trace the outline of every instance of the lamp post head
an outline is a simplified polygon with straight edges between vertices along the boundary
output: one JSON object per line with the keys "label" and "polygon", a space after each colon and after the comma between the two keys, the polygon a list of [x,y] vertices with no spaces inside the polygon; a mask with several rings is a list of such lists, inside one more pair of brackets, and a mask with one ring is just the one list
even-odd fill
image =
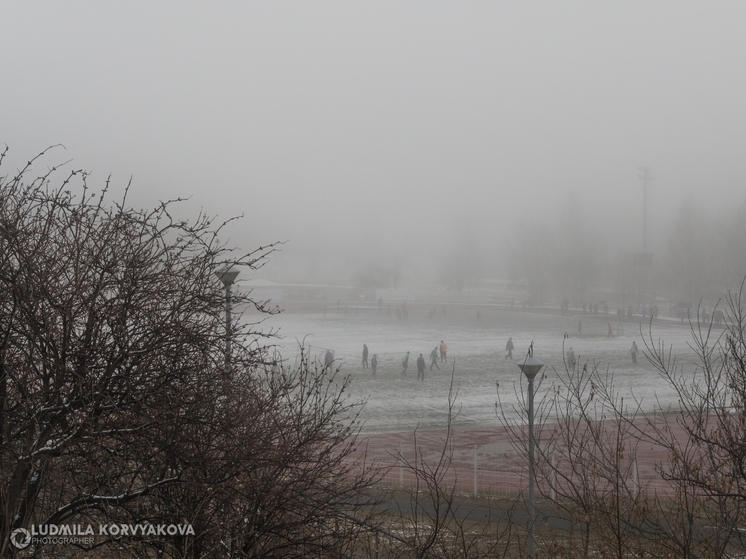
{"label": "lamp post head", "polygon": [[531,356],[526,358],[518,363],[518,367],[519,367],[529,381],[533,381],[534,378],[545,365],[543,362]]}
{"label": "lamp post head", "polygon": [[223,283],[226,288],[233,284],[235,280],[239,273],[237,269],[231,265],[225,264],[217,269],[215,272],[218,277]]}

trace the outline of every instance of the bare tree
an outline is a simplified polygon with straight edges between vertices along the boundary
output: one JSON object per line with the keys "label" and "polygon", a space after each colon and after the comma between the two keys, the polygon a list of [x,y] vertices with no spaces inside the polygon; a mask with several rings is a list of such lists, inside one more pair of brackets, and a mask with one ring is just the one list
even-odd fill
{"label": "bare tree", "polygon": [[396,458],[414,480],[414,484],[400,501],[394,524],[398,533],[403,535],[395,539],[401,550],[401,556],[420,559],[430,557],[445,559],[475,559],[485,557],[509,557],[516,545],[515,531],[512,523],[513,507],[508,507],[502,511],[492,510],[489,502],[481,503],[477,521],[469,516],[475,506],[456,491],[456,474],[452,467],[453,455],[453,433],[452,422],[457,414],[454,410],[457,393],[454,389],[455,366],[454,362],[447,406],[448,413],[446,429],[434,459],[428,460],[428,453],[418,443],[416,429],[413,443],[414,459],[410,460],[399,454]]}
{"label": "bare tree", "polygon": [[662,342],[655,342],[651,331],[646,340],[646,355],[665,381],[676,390],[680,407],[668,411],[661,426],[656,425],[652,435],[656,443],[665,448],[670,456],[668,462],[659,466],[660,475],[676,487],[681,510],[691,511],[697,548],[705,548],[710,556],[719,557],[746,550],[746,542],[740,528],[743,521],[746,502],[746,377],[746,315],[744,311],[744,283],[739,291],[726,299],[726,331],[715,330],[711,322],[707,325],[691,320],[692,346],[698,359],[696,370],[692,371],[678,364],[670,351]]}
{"label": "bare tree", "polygon": [[522,287],[527,294],[530,305],[541,305],[546,303],[550,295],[551,287],[551,272],[554,265],[554,235],[544,223],[536,222],[531,222],[526,224],[522,223],[519,231],[508,241],[508,269],[511,280]]}
{"label": "bare tree", "polygon": [[[661,557],[730,557],[743,554],[746,546],[741,529],[746,501],[746,329],[743,290],[727,299],[727,328],[722,332],[693,319],[691,325],[695,365],[679,365],[670,348],[655,339],[651,325],[646,340],[646,355],[664,381],[678,393],[678,406],[647,412],[637,400],[623,397],[615,388],[613,374],[592,363],[557,371],[550,387],[543,389],[537,409],[537,485],[547,507],[571,523],[562,546],[568,556],[588,557],[599,553],[620,558],[650,554]],[[642,482],[637,475],[637,456],[641,445],[662,449],[667,457],[656,466],[659,491],[653,488],[651,477]],[[524,425],[505,414],[501,418],[521,456],[526,457]],[[543,542],[547,554],[550,534],[546,533]],[[514,410],[524,417],[525,405]]]}
{"label": "bare tree", "polygon": [[553,263],[555,268],[554,276],[560,285],[561,291],[576,306],[595,301],[594,290],[599,279],[601,247],[601,236],[598,231],[593,231],[588,221],[588,213],[579,197],[574,193],[570,193],[563,204],[556,233],[556,256]]}
{"label": "bare tree", "polygon": [[[621,558],[640,553],[650,541],[649,507],[647,489],[636,477],[636,454],[643,439],[636,417],[641,413],[636,402],[629,411],[614,386],[613,375],[608,369],[604,371],[596,364],[586,362],[577,367],[567,366],[556,373],[550,386],[540,391],[535,413],[535,466],[537,488],[548,510],[546,515],[558,515],[569,528],[561,547],[566,556],[590,557],[599,554]],[[528,461],[527,438],[523,419],[513,420],[501,406],[501,419],[521,460]],[[512,411],[522,419],[527,415],[526,403],[519,397],[521,404]],[[547,533],[539,542],[548,554],[553,535]],[[546,384],[549,377],[544,372],[539,385]]]}
{"label": "bare tree", "polygon": [[197,426],[189,438],[191,444],[186,450],[196,466],[185,473],[187,482],[169,489],[167,497],[173,497],[174,516],[184,516],[200,524],[193,557],[304,557],[308,556],[349,557],[358,544],[358,536],[368,521],[376,498],[365,493],[376,476],[373,468],[350,459],[357,446],[357,405],[344,399],[350,378],[338,378],[335,372],[310,367],[305,359],[293,370],[280,364],[263,368],[233,381],[213,423]]}
{"label": "bare tree", "polygon": [[[366,470],[356,469],[347,459],[355,444],[355,406],[346,402],[347,381],[311,368],[305,360],[298,369],[288,369],[269,352],[271,332],[263,333],[255,322],[235,320],[227,333],[223,318],[225,299],[215,268],[226,263],[253,269],[262,266],[273,245],[236,255],[217,240],[221,227],[202,214],[192,223],[173,217],[174,203],[163,203],[151,211],[138,211],[106,201],[106,189],[99,195],[88,190],[86,172],[72,171],[55,186],[56,167],[36,179],[27,179],[38,157],[14,175],[0,178],[0,550],[0,556],[13,556],[9,535],[14,529],[63,523],[191,524],[196,534],[164,537],[98,538],[93,548],[107,548],[106,556],[241,557],[308,556],[322,548],[342,557],[353,543],[357,527],[340,521],[341,513],[363,513]],[[232,299],[237,308],[253,307],[263,315],[276,311],[240,292]],[[226,343],[233,351],[230,368],[225,364]],[[54,553],[75,553],[61,546]]]}
{"label": "bare tree", "polygon": [[719,269],[717,252],[721,244],[712,232],[715,221],[708,219],[703,210],[697,206],[693,200],[689,199],[679,207],[676,217],[672,224],[669,236],[667,251],[667,261],[668,285],[670,290],[677,298],[686,300],[693,304],[704,295],[719,296],[721,285],[713,271]]}

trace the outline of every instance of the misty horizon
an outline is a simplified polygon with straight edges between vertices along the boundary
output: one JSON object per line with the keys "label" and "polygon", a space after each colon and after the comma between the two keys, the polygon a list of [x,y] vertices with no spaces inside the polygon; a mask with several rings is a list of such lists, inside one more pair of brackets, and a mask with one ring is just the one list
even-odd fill
{"label": "misty horizon", "polygon": [[8,161],[16,168],[49,145],[62,144],[39,162],[36,172],[71,159],[67,167],[90,169],[89,187],[98,189],[110,175],[114,202],[132,179],[128,200],[135,207],[150,207],[160,200],[184,198],[182,218],[193,218],[200,210],[223,219],[244,215],[227,228],[228,243],[247,249],[277,241],[288,241],[256,278],[351,282],[361,266],[397,259],[409,265],[404,277],[440,284],[438,264],[470,246],[489,278],[507,278],[510,244],[542,225],[554,235],[576,222],[604,256],[642,251],[643,191],[639,168],[653,168],[651,249],[659,263],[665,261],[679,212],[689,203],[708,224],[735,220],[746,204],[743,186],[746,178],[746,77],[740,70],[745,50],[746,7],[734,2],[711,5],[663,3],[516,5],[506,3],[460,6],[441,3],[310,4],[101,5],[73,2],[62,5],[10,4],[0,26],[7,57],[1,62],[6,84],[0,116],[0,143],[9,146]]}

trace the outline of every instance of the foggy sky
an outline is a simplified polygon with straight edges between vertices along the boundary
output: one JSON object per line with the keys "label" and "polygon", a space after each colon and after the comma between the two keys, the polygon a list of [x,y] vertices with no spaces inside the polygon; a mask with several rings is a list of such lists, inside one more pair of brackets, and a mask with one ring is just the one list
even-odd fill
{"label": "foggy sky", "polygon": [[319,261],[343,254],[379,259],[391,252],[436,252],[467,230],[498,244],[528,216],[552,217],[567,200],[579,200],[585,215],[632,245],[640,242],[642,191],[637,169],[645,164],[654,168],[654,209],[659,220],[687,195],[716,209],[743,202],[746,182],[746,3],[624,2],[615,3],[275,2],[167,2],[5,2],[0,20],[2,87],[0,91],[0,143],[9,145],[14,166],[54,143],[66,146],[46,159],[49,165],[73,158],[70,168],[89,168],[93,185],[102,185],[109,173],[120,192],[132,175],[131,203],[148,207],[160,199],[191,197],[183,213],[194,216],[200,208],[225,218],[244,213],[246,217],[230,229],[232,242],[247,248],[277,240],[288,240],[288,253],[329,246]]}

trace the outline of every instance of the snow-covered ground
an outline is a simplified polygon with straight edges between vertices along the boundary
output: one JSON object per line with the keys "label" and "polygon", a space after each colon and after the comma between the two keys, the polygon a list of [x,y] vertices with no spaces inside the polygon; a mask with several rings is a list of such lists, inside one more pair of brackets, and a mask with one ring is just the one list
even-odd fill
{"label": "snow-covered ground", "polygon": [[[540,388],[536,398],[565,372],[562,356],[564,342],[566,350],[572,347],[581,363],[588,361],[614,373],[614,384],[629,403],[632,397],[642,400],[644,409],[652,410],[656,400],[664,405],[676,403],[674,394],[641,353],[637,365],[633,365],[629,351],[634,339],[640,349],[644,348],[638,323],[618,323],[615,315],[595,316],[546,314],[501,308],[481,308],[479,319],[475,307],[449,306],[444,317],[440,305],[434,317],[428,318],[429,307],[410,306],[408,321],[397,320],[395,309],[389,314],[376,308],[318,311],[284,312],[267,320],[263,325],[280,329],[279,349],[290,366],[298,361],[300,343],[303,339],[312,356],[322,359],[327,348],[332,349],[341,373],[352,377],[351,398],[366,402],[361,414],[367,432],[383,432],[422,429],[436,429],[445,427],[450,381],[455,362],[454,387],[457,391],[455,427],[486,427],[499,424],[496,416],[497,382],[504,409],[510,416],[522,376],[516,364],[525,354],[530,343],[534,341],[534,356],[545,362],[547,377]],[[672,346],[677,362],[693,373],[697,359],[687,344],[691,339],[690,327],[672,321],[653,324],[653,338]],[[448,364],[438,363],[441,369],[430,371],[429,353],[443,339],[448,345]],[[377,354],[379,366],[376,378],[360,364],[364,342],[369,347],[370,355]],[[425,383],[417,381],[416,358],[422,352],[427,364]],[[406,350],[411,352],[407,378],[401,379],[401,359]],[[512,360],[506,360],[504,348],[509,337],[513,338],[515,346]],[[615,338],[607,338],[607,323],[612,325]],[[582,322],[582,337],[577,336],[578,320]],[[643,324],[643,334],[647,336],[648,324]]]}

